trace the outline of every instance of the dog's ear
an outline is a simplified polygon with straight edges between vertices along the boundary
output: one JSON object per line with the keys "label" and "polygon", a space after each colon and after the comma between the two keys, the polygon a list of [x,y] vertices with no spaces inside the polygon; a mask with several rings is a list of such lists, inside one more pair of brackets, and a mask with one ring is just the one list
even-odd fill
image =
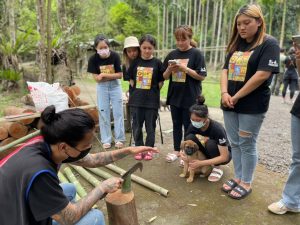
{"label": "dog's ear", "polygon": [[180,148],[182,149],[180,150],[184,150],[185,149],[186,141],[183,141],[181,144]]}
{"label": "dog's ear", "polygon": [[194,143],[194,149],[199,150],[199,148],[198,144]]}

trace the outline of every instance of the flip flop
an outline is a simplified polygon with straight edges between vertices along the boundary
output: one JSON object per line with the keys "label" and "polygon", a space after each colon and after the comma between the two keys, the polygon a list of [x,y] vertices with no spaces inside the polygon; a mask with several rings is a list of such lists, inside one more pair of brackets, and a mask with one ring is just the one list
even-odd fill
{"label": "flip flop", "polygon": [[208,181],[212,182],[216,182],[220,180],[223,175],[223,171],[222,170],[217,168],[213,168],[212,172],[211,173],[208,178]]}
{"label": "flip flop", "polygon": [[176,161],[178,158],[178,156],[176,154],[172,153],[168,153],[166,157],[166,161],[169,163]]}
{"label": "flip flop", "polygon": [[136,154],[134,158],[137,160],[142,160],[143,158],[143,154],[141,153],[137,153],[139,154]]}
{"label": "flip flop", "polygon": [[148,161],[153,159],[153,153],[151,152],[147,152],[144,156],[144,160],[147,160]]}
{"label": "flip flop", "polygon": [[109,143],[104,143],[103,146],[104,149],[110,149],[111,148],[111,144]]}
{"label": "flip flop", "polygon": [[233,179],[231,179],[227,181],[223,184],[225,184],[231,188],[227,189],[226,189],[222,186],[221,190],[227,193],[231,192],[237,185],[238,187],[238,183]]}
{"label": "flip flop", "polygon": [[249,195],[252,191],[251,187],[248,191],[243,187],[239,185],[238,185],[231,191],[234,191],[240,195],[241,196],[235,196],[230,193],[227,195],[230,197],[237,200],[240,200],[244,198]]}

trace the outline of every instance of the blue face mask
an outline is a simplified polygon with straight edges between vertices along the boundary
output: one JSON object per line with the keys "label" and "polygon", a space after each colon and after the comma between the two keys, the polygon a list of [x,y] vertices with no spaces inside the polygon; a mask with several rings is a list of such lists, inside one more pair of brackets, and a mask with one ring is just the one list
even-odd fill
{"label": "blue face mask", "polygon": [[191,122],[194,127],[199,129],[203,127],[204,125],[205,127],[205,122],[202,121],[198,122],[191,120]]}

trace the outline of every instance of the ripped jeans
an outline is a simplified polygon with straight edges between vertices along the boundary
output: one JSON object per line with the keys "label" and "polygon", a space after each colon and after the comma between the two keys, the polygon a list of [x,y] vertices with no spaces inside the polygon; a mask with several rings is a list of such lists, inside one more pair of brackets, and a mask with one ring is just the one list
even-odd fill
{"label": "ripped jeans", "polygon": [[254,171],[258,160],[257,147],[256,149],[257,138],[263,121],[266,113],[258,114],[243,114],[230,111],[223,111],[225,127],[232,149],[232,158],[234,166],[235,178],[240,180],[245,183],[252,183]]}

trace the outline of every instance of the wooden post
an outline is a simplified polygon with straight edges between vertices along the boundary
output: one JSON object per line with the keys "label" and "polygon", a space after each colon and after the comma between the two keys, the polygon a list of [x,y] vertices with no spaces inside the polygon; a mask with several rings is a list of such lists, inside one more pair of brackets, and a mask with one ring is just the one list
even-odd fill
{"label": "wooden post", "polygon": [[109,193],[105,199],[106,202],[108,215],[109,225],[139,225],[138,221],[137,214],[134,197],[134,193],[131,191],[127,193],[123,193],[121,192],[123,191],[119,190],[113,193]]}

